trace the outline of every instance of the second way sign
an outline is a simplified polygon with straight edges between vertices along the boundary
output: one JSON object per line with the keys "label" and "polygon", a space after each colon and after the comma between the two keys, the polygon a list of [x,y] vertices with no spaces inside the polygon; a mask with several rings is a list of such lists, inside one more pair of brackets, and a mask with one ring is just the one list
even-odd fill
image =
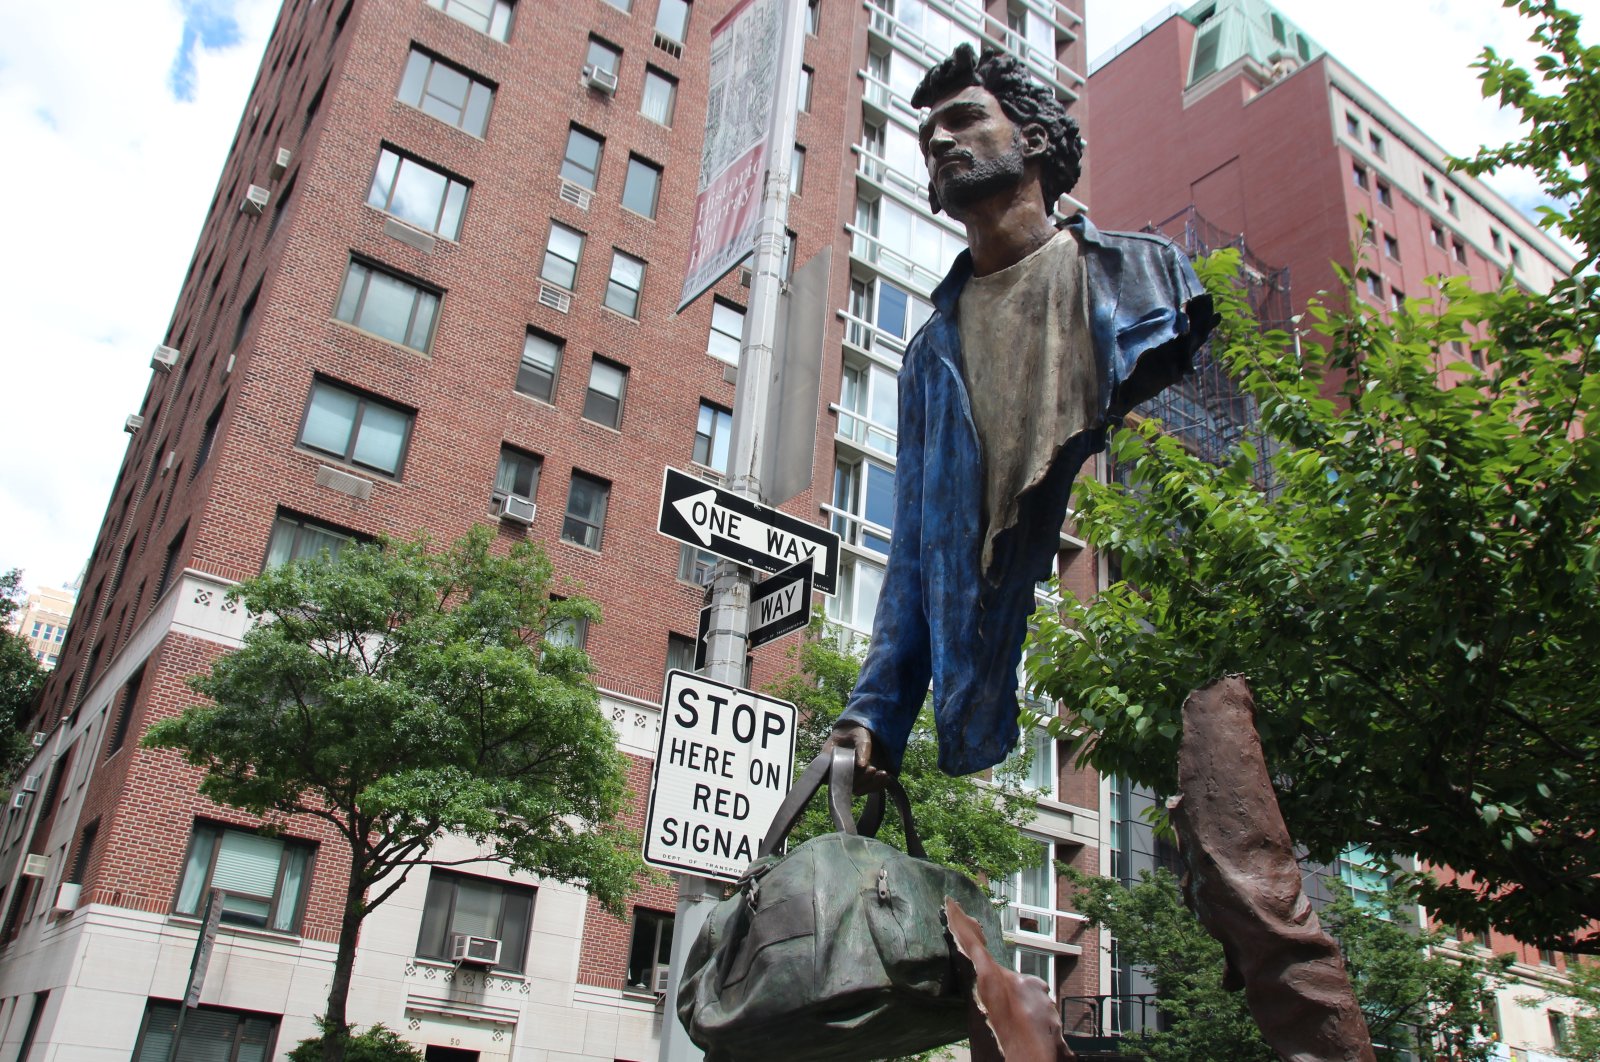
{"label": "second way sign", "polygon": [[813,563],[815,589],[831,596],[836,590],[841,542],[835,533],[775,509],[758,504],[672,468],[665,469],[658,529],[663,535],[759,570],[775,574],[807,559]]}

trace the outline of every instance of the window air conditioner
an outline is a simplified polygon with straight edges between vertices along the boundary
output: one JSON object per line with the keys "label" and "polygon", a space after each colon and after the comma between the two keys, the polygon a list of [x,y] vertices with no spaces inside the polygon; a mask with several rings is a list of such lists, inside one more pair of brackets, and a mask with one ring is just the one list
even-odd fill
{"label": "window air conditioner", "polygon": [[[36,748],[42,747],[45,743],[48,737],[48,732],[40,731],[34,733],[31,740],[32,746]],[[142,425],[142,417],[140,421]]]}
{"label": "window air conditioner", "polygon": [[10,806],[11,810],[15,811],[25,809],[30,799],[30,795],[24,792],[16,792],[11,796]]}
{"label": "window air conditioner", "polygon": [[50,867],[51,857],[46,854],[28,854],[25,859],[22,869],[22,875],[30,877],[43,877],[47,875]]}
{"label": "window air conditioner", "polygon": [[29,793],[33,793],[38,791],[40,780],[40,775],[36,774],[31,774],[24,777],[21,787],[21,791]]}
{"label": "window air conditioner", "polygon": [[76,910],[80,902],[82,885],[78,883],[61,883],[52,909],[57,912],[68,912]]}
{"label": "window air conditioner", "polygon": [[464,934],[456,934],[453,939],[451,955],[452,961],[459,965],[490,967],[497,965],[499,961],[501,943],[498,939],[481,937]]}
{"label": "window air conditioner", "polygon": [[144,418],[136,414],[127,417],[124,424],[124,431],[130,434],[135,434],[141,429],[144,423]]}
{"label": "window air conditioner", "polygon": [[269,167],[269,178],[274,181],[282,177],[286,171],[292,159],[292,151],[287,148],[280,148],[276,151],[273,163]]}
{"label": "window air conditioner", "polygon": [[159,372],[168,372],[178,363],[182,353],[176,348],[159,344],[155,349],[150,362],[150,367]]}
{"label": "window air conditioner", "polygon": [[591,88],[596,89],[610,95],[614,95],[618,85],[618,75],[614,72],[595,65],[585,65],[582,71],[583,81]]}
{"label": "window air conditioner", "polygon": [[262,214],[270,199],[270,191],[257,185],[249,185],[240,205],[241,212],[256,215]]}
{"label": "window air conditioner", "polygon": [[670,968],[666,966],[658,966],[655,971],[654,990],[658,993],[667,993],[670,980]]}
{"label": "window air conditioner", "polygon": [[536,515],[536,504],[530,500],[512,495],[507,495],[501,499],[498,508],[498,515],[500,519],[521,524],[525,526],[531,525]]}

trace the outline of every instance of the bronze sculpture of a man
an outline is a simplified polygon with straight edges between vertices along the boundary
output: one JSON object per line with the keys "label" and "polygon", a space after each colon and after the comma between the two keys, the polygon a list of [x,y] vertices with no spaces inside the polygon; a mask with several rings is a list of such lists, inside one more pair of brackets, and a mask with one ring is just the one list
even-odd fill
{"label": "bronze sculpture of a man", "polygon": [[900,406],[893,536],[871,641],[858,683],[829,743],[855,748],[861,785],[870,787],[898,764],[931,680],[942,770],[954,775],[980,771],[1003,760],[1018,738],[1017,672],[1036,582],[1051,573],[1072,483],[1085,460],[1104,449],[1108,425],[1185,374],[1215,321],[1211,303],[1182,252],[1160,236],[1098,232],[1081,214],[1059,229],[1051,218],[1056,201],[1078,180],[1082,149],[1077,126],[1051,91],[1031,79],[1022,63],[1007,54],[963,45],[926,75],[911,101],[928,112],[919,129],[932,206],[966,225],[968,246],[933,293],[934,313],[909,346],[900,375]]}

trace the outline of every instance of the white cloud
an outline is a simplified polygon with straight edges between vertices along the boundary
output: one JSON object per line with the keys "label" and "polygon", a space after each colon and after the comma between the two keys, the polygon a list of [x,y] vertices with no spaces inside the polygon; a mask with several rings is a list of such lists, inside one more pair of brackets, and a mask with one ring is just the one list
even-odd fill
{"label": "white cloud", "polygon": [[0,141],[8,145],[4,200],[10,205],[8,253],[0,257],[0,291],[7,308],[8,445],[0,456],[0,568],[23,566],[29,583],[58,583],[75,577],[86,561],[127,443],[121,421],[143,401],[149,353],[163,335],[278,5],[272,0],[239,0],[236,12],[243,40],[229,49],[194,48],[193,101],[175,100],[168,80],[184,36],[185,13],[159,0],[102,1],[85,5],[7,5],[0,13]]}

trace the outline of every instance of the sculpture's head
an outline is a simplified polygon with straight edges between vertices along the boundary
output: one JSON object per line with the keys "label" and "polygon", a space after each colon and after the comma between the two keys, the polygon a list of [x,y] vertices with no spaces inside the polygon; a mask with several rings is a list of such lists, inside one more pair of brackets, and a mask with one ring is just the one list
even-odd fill
{"label": "sculpture's head", "polygon": [[965,43],[927,73],[912,96],[912,105],[930,110],[921,127],[920,140],[930,175],[929,195],[933,212],[981,200],[1016,185],[1031,166],[1036,166],[1046,212],[1052,210],[1059,196],[1075,187],[1080,174],[1083,145],[1077,124],[1051,90],[1032,79],[1023,63],[1010,54],[986,47],[980,57]]}

